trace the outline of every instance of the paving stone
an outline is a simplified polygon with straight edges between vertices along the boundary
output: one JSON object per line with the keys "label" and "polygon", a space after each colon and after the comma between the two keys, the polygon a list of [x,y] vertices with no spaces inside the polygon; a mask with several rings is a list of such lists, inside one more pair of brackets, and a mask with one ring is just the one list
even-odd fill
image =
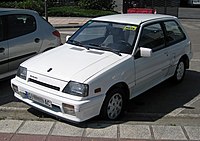
{"label": "paving stone", "polygon": [[117,137],[117,125],[108,124],[96,123],[92,123],[94,124],[89,124],[87,129],[86,130],[85,138],[86,137],[101,138],[111,138],[116,139]]}
{"label": "paving stone", "polygon": [[3,133],[15,133],[22,123],[24,121],[18,120],[0,120],[0,132]]}
{"label": "paving stone", "polygon": [[48,132],[49,134],[51,127],[52,129],[53,123],[54,122],[44,121],[26,121],[24,125],[19,129],[18,133],[23,134],[31,134],[44,135],[48,135]]}
{"label": "paving stone", "polygon": [[10,141],[45,141],[47,137],[46,136],[38,135],[28,135],[16,134],[15,137],[14,135]]}
{"label": "paving stone", "polygon": [[[153,141],[155,140],[151,140],[141,139],[120,139],[120,141]],[[158,141],[159,141],[159,140],[158,139]]]}
{"label": "paving stone", "polygon": [[49,136],[47,140],[48,141],[81,141],[81,137],[73,137],[59,136]]}
{"label": "paving stone", "polygon": [[148,125],[131,125],[121,124],[120,127],[120,139],[152,139],[150,129]]}
{"label": "paving stone", "polygon": [[117,141],[117,139],[105,138],[83,138],[82,141]]}
{"label": "paving stone", "polygon": [[188,135],[190,140],[200,140],[200,127],[194,126],[186,126],[184,127]]}
{"label": "paving stone", "polygon": [[0,141],[10,141],[11,137],[13,136],[13,134],[7,133],[0,133]]}
{"label": "paving stone", "polygon": [[80,136],[80,138],[83,134],[84,130],[84,128],[81,128],[71,125],[65,123],[57,122],[52,132],[52,135],[67,136],[78,136],[76,137]]}
{"label": "paving stone", "polygon": [[158,140],[162,140],[160,139],[167,140],[187,140],[187,138],[185,136],[183,131],[180,126],[152,126],[154,134],[155,139]]}

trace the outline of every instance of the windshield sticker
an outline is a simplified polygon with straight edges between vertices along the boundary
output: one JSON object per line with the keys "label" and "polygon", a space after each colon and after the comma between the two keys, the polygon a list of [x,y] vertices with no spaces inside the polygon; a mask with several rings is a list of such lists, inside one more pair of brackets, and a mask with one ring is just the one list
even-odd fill
{"label": "windshield sticker", "polygon": [[125,30],[135,31],[137,28],[137,26],[126,26],[122,29]]}

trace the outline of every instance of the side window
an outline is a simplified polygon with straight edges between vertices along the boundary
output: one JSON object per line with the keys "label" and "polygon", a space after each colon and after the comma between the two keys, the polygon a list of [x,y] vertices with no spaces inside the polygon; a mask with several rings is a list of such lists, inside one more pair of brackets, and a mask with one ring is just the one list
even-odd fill
{"label": "side window", "polygon": [[0,17],[0,41],[4,40],[3,39],[3,26],[2,17]]}
{"label": "side window", "polygon": [[176,43],[180,41],[185,39],[186,38],[185,35],[178,24],[174,21],[166,21],[168,22],[164,22],[164,23],[166,30],[166,37],[167,35],[166,39],[167,45]]}
{"label": "side window", "polygon": [[35,31],[36,29],[36,22],[34,17],[30,15],[8,15],[7,18],[8,33],[7,34],[9,35],[7,35],[9,39],[24,35]]}
{"label": "side window", "polygon": [[165,45],[165,43],[164,34],[161,26],[158,22],[157,24],[153,24],[145,26],[142,30],[142,34],[141,34],[139,43],[139,47],[143,47],[150,48],[154,51],[156,51],[163,48]]}

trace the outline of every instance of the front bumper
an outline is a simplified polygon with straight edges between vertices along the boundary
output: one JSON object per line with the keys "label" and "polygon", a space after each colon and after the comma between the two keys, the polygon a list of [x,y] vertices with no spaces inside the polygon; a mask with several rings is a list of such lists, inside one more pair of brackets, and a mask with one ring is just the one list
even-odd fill
{"label": "front bumper", "polygon": [[[96,96],[96,97],[85,100],[75,100],[56,95],[52,93],[48,92],[43,89],[39,89],[35,87],[26,84],[16,78],[15,78],[11,80],[11,86],[14,91],[14,96],[24,102],[40,110],[50,114],[54,116],[73,121],[77,122],[81,122],[91,118],[99,114],[105,95]],[[70,105],[68,106],[73,107],[73,112],[71,113],[66,113],[66,110],[63,105]],[[37,97],[38,100],[36,102],[34,98],[29,98],[31,93],[31,97]],[[43,104],[42,100],[43,101],[45,102]]]}

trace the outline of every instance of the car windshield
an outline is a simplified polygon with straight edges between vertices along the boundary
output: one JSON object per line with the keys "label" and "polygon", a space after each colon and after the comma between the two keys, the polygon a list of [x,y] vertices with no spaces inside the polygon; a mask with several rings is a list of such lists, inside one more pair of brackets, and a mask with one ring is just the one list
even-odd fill
{"label": "car windshield", "polygon": [[117,53],[118,51],[118,54],[121,53],[131,54],[133,49],[133,43],[135,38],[137,27],[136,25],[124,24],[107,22],[97,21],[89,21],[73,35],[70,38],[66,43],[73,44],[89,49],[91,48],[103,50],[110,51]]}

